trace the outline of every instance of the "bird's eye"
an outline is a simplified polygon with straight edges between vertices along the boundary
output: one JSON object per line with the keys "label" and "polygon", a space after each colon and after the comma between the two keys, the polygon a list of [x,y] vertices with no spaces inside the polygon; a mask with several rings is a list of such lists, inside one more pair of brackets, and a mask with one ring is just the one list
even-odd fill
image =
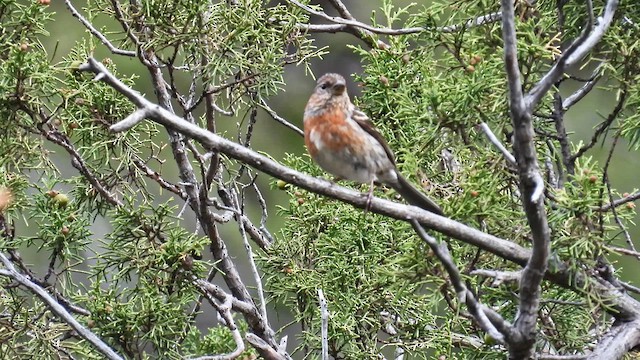
{"label": "bird's eye", "polygon": [[321,84],[321,89],[327,89],[329,87],[329,83],[326,82]]}

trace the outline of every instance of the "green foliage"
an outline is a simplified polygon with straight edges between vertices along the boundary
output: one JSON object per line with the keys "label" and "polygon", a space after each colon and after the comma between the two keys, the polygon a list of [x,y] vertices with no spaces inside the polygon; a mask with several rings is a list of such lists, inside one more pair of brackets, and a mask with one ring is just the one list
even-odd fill
{"label": "green foliage", "polygon": [[348,206],[304,192],[297,192],[288,209],[283,209],[282,214],[290,219],[283,231],[287,241],[278,241],[263,259],[264,267],[270,275],[267,279],[274,297],[288,307],[295,310],[304,330],[302,337],[304,346],[319,347],[319,317],[317,303],[317,289],[323,289],[327,295],[331,314],[330,331],[332,350],[348,358],[374,358],[378,352],[375,337],[363,337],[380,326],[378,318],[381,311],[390,311],[392,316],[399,316],[406,327],[400,330],[414,333],[417,338],[436,327],[437,316],[432,315],[431,307],[424,295],[412,296],[418,293],[426,294],[428,289],[439,286],[442,282],[434,283],[424,276],[440,266],[426,257],[427,252],[423,245],[407,235],[411,233],[407,226],[396,222],[386,221],[375,215],[355,212]]}
{"label": "green foliage", "polygon": [[[224,106],[237,110],[241,105],[255,102],[255,94],[262,96],[273,94],[281,89],[283,66],[293,64],[306,65],[306,59],[322,54],[316,50],[311,39],[304,36],[296,24],[308,22],[308,17],[299,10],[293,10],[282,4],[268,5],[269,1],[249,0],[227,2],[191,1],[165,1],[149,0],[139,4],[121,4],[120,9],[126,19],[133,19],[144,26],[131,28],[143,48],[152,49],[162,62],[180,66],[182,70],[170,76],[179,78],[193,75],[201,77],[205,86],[229,83],[238,83],[225,89],[229,91],[224,97]],[[110,18],[119,16],[113,11],[111,1],[95,0],[96,5],[101,11],[95,16]],[[129,40],[120,44],[123,49],[134,49]]]}
{"label": "green foliage", "polygon": [[[229,331],[223,326],[204,330],[196,326],[202,299],[192,279],[204,278],[216,265],[200,259],[210,239],[186,230],[163,191],[181,194],[174,174],[161,172],[169,146],[164,129],[146,121],[124,133],[112,134],[108,127],[132,114],[136,106],[106,83],[94,80],[94,75],[78,71],[78,67],[104,45],[87,32],[56,64],[39,39],[46,36],[53,14],[45,1],[22,1],[0,0],[0,238],[3,251],[24,252],[29,257],[44,257],[42,264],[34,267],[33,277],[88,313],[73,314],[121,354],[130,358],[182,358],[191,354],[224,353],[236,348]],[[221,108],[247,111],[263,97],[280,90],[284,65],[302,64],[319,53],[295,24],[307,21],[307,16],[281,5],[270,5],[265,1],[243,1],[233,6],[205,1],[117,3],[91,0],[82,11],[94,25],[106,19],[107,27],[99,28],[114,45],[126,50],[141,49],[145,56],[155,51],[162,72],[169,63],[180,69],[167,75],[173,86],[167,89],[180,105],[182,80],[196,77],[201,88],[222,84],[222,89],[212,89]],[[90,344],[71,333],[69,327],[51,314],[38,299],[1,279],[0,313],[12,315],[0,321],[0,358],[57,358],[67,355],[80,358],[100,358]],[[125,84],[137,89],[140,77],[121,73],[114,57],[102,58],[102,63]],[[248,327],[241,318],[235,321],[244,333]],[[202,103],[202,99],[193,99],[190,112]],[[127,40],[126,34],[134,34],[138,43]],[[115,24],[128,26],[130,31],[111,27]],[[202,160],[194,157],[186,160],[196,164]],[[140,66],[134,74],[150,69]],[[255,356],[252,349],[242,355]]]}
{"label": "green foliage", "polygon": [[[111,87],[77,68],[105,45],[88,33],[56,64],[41,42],[53,17],[45,1],[0,1],[0,246],[19,265],[25,252],[43,263],[19,268],[57,296],[83,308],[73,315],[118,351],[130,358],[176,358],[233,351],[235,344],[229,330],[222,325],[204,330],[196,326],[203,299],[193,281],[220,272],[215,261],[201,259],[212,239],[188,229],[169,197],[191,200],[184,189],[197,188],[208,211],[215,183],[245,172],[245,168],[172,132],[146,121],[119,135],[108,132],[111,125],[129,116],[137,107]],[[447,28],[500,9],[496,1],[442,1],[398,7],[385,0],[370,22],[392,28],[424,26],[432,31],[380,38],[389,45],[373,49],[351,46],[365,70],[354,78],[364,86],[357,104],[370,115],[396,153],[400,171],[440,204],[448,216],[493,235],[529,247],[530,233],[521,203],[517,172],[476,125],[485,121],[503,143],[509,143],[512,134],[499,21],[470,28]],[[470,320],[442,266],[406,223],[355,210],[350,206],[279,183],[277,188],[288,192],[289,203],[278,212],[287,220],[275,244],[259,256],[269,296],[293,314],[300,328],[300,354],[313,359],[320,347],[320,318],[316,290],[323,289],[329,304],[329,351],[334,358],[355,359],[377,358],[401,346],[411,358],[498,358],[504,353]],[[303,29],[310,17],[299,8],[265,0],[211,1],[196,0],[119,2],[91,0],[82,11],[116,48],[133,52],[139,67],[126,69],[115,55],[100,60],[123,83],[139,90],[140,80],[149,72],[161,105],[215,133],[224,133],[201,114],[217,106],[219,113],[251,114],[263,98],[282,90],[284,68],[292,64],[308,68],[308,59],[324,54]],[[632,204],[617,208],[615,216],[599,208],[619,193],[606,187],[605,169],[593,159],[582,155],[571,164],[572,170],[557,183],[549,181],[546,196],[552,239],[553,262],[574,269],[592,269],[620,239],[618,222],[628,224],[635,213]],[[0,276],[0,358],[102,358],[96,351],[29,293]],[[585,59],[585,67],[601,66],[606,88],[617,92],[619,105],[602,119],[637,150],[640,143],[639,37],[640,5],[627,0],[619,10],[630,18],[616,21],[595,54]],[[518,44],[523,90],[530,90],[572,39],[578,36],[586,19],[584,2],[565,2],[562,31],[558,31],[558,1],[516,1]],[[538,328],[538,347],[570,353],[583,350],[597,340],[592,329],[602,324],[604,300],[591,295],[588,280],[577,293],[544,282]],[[518,304],[517,283],[507,281],[498,285],[491,279],[471,274],[476,269],[516,270],[516,266],[482,250],[439,236],[448,246],[466,282],[482,302],[513,322]],[[534,112],[539,164],[562,163],[562,151],[575,152],[585,144],[558,144],[556,125],[550,115],[557,99],[548,94]],[[165,171],[165,159],[185,154],[183,166],[203,169],[206,156],[219,156],[221,173],[200,189],[183,175]],[[323,175],[307,156],[287,156],[285,163],[308,174]],[[376,195],[400,201],[394,190],[376,188]],[[250,328],[240,317],[235,321],[243,334]],[[594,13],[602,11],[603,2],[595,2]],[[193,79],[194,93],[184,83]],[[255,358],[253,349],[242,355]]]}
{"label": "green foliage", "polygon": [[54,94],[58,82],[51,70],[41,44],[38,40],[38,36],[47,34],[45,27],[51,16],[44,7],[34,1],[26,5],[7,0],[0,2],[0,22],[2,26],[0,33],[0,90],[0,154],[14,153],[14,156],[0,156],[0,166],[7,171],[17,167],[17,170],[38,168],[48,161],[41,143],[38,139],[28,135],[25,129],[35,125],[38,121],[34,117],[33,111],[35,107],[30,105],[31,102],[41,104]]}
{"label": "green foliage", "polygon": [[[330,354],[339,358],[373,358],[388,346],[400,344],[415,358],[431,358],[435,353],[454,358],[494,358],[503,356],[501,349],[495,347],[456,310],[460,306],[440,265],[406,225],[372,214],[363,214],[345,205],[300,190],[288,189],[292,201],[280,212],[289,219],[277,243],[263,259],[274,300],[294,310],[305,331],[301,336],[304,346],[319,350],[319,314],[316,289],[325,291],[330,312],[329,331]],[[354,76],[363,86],[363,95],[355,101],[367,112],[394,149],[400,169],[440,204],[446,214],[497,236],[529,247],[529,229],[521,204],[516,173],[476,125],[485,121],[503,143],[509,141],[511,130],[499,22],[452,32],[432,31],[386,38],[390,47],[377,49],[352,47],[364,64],[364,74]],[[548,208],[554,258],[576,269],[592,266],[620,236],[613,215],[595,210],[608,199],[600,165],[589,158],[577,158],[574,173],[549,197]],[[577,36],[583,23],[584,4],[573,3],[565,8],[566,33],[557,34],[556,2],[539,0],[534,8],[520,2],[518,28],[520,62],[524,90],[530,89],[561,52],[561,41]],[[551,285],[543,289],[542,318],[554,324],[541,323],[538,336],[540,346],[579,352],[594,340],[590,328],[598,321],[591,310],[594,303],[601,304],[603,299],[590,299]],[[513,268],[486,252],[444,238],[468,283],[481,299],[508,319],[517,312],[517,283],[493,286],[490,279],[468,275],[473,269],[499,269],[506,271]],[[416,6],[396,8],[387,0],[382,8],[382,26],[397,28],[438,24],[458,24],[498,8],[494,1],[437,2],[418,11]],[[559,145],[544,152],[557,128],[542,116],[535,121],[540,164],[560,153]],[[622,66],[630,74],[637,74],[637,61],[630,48],[624,58],[605,67],[614,78]],[[374,341],[387,327],[381,312],[397,318],[397,332],[379,343]],[[286,164],[309,173],[320,174],[307,158],[288,157]],[[636,27],[628,25],[618,43],[637,47]],[[630,222],[634,213],[631,207],[617,210],[618,221]],[[545,97],[536,114],[548,114],[553,98]],[[389,197],[393,194],[386,190],[376,192],[376,196]],[[447,161],[444,153],[452,154],[454,161]],[[637,126],[628,120],[622,128]],[[628,93],[637,91],[630,86]]]}

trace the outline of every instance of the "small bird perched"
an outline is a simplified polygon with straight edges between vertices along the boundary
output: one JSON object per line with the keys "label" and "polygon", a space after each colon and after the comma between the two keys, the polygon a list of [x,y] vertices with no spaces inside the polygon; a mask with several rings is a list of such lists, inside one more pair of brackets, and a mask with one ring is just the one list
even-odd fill
{"label": "small bird perched", "polygon": [[327,73],[318,79],[317,84],[305,108],[304,115],[304,126],[305,144],[312,158],[321,168],[339,178],[364,183],[369,183],[371,187],[367,203],[371,202],[374,182],[379,181],[392,187],[409,203],[439,215],[444,215],[438,205],[413,186],[398,172],[393,154],[385,140],[375,128],[366,114],[359,110],[351,102],[346,90],[346,82],[343,76],[333,73]]}

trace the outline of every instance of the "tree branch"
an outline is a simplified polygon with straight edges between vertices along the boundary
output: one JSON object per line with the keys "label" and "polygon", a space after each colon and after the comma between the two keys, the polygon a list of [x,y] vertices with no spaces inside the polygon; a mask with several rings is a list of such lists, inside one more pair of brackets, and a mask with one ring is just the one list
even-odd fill
{"label": "tree branch", "polygon": [[479,125],[482,130],[485,134],[489,140],[503,155],[509,164],[515,166],[516,162],[515,158],[506,148],[495,135],[490,128],[485,122],[481,122]]}
{"label": "tree branch", "polygon": [[620,359],[632,349],[640,344],[640,320],[635,320],[635,321],[623,323],[615,324],[611,328],[598,343],[595,349],[585,358],[590,360],[611,359]]}
{"label": "tree branch", "polygon": [[322,351],[321,356],[321,360],[329,360],[328,351],[328,329],[329,313],[326,299],[325,298],[322,289],[317,289],[318,296],[320,308],[321,320],[321,347]]}
{"label": "tree branch", "polygon": [[[116,78],[99,62],[92,58],[88,58],[88,63],[81,65],[80,70],[104,74],[101,79],[109,84],[140,108],[147,108],[151,119],[165,126],[172,128],[188,137],[195,139],[208,149],[218,151],[270,175],[310,191],[346,202],[363,209],[367,206],[367,197],[359,192],[340,186],[332,182],[307,175],[288,168],[277,163],[269,158],[241,145],[223,138],[187,121],[180,117],[147,100],[136,91],[132,90]],[[377,198],[372,198],[370,210],[377,213],[401,220],[416,219],[428,228],[441,232],[451,237],[456,238],[497,254],[502,257],[520,264],[525,265],[529,255],[527,250],[509,241],[498,238],[454,221],[417,208]]]}
{"label": "tree branch", "polygon": [[123,50],[116,47],[99,31],[83,16],[79,13],[71,3],[70,0],[65,0],[65,4],[73,16],[77,18],[88,31],[97,38],[114,54],[126,56],[131,57],[136,57],[136,51]]}
{"label": "tree branch", "polygon": [[[505,321],[500,315],[494,312],[478,302],[474,295],[468,290],[463,282],[459,272],[449,252],[445,243],[438,244],[436,239],[428,235],[421,225],[416,221],[412,219],[411,224],[416,232],[428,245],[443,265],[449,276],[451,282],[456,291],[460,301],[464,302],[469,309],[473,317],[488,334],[499,343],[505,343],[505,337],[510,337],[513,330],[512,326]],[[491,318],[488,318],[486,312],[492,312]]]}
{"label": "tree branch", "polygon": [[563,75],[566,69],[574,65],[593,49],[603,36],[610,26],[618,6],[619,0],[608,0],[603,15],[598,18],[598,25],[593,28],[589,34],[588,28],[592,20],[592,16],[588,16],[590,20],[580,36],[574,41],[556,61],[552,67],[529,92],[526,99],[526,107],[532,111],[549,90]]}
{"label": "tree branch", "polygon": [[549,252],[550,236],[544,205],[543,196],[544,183],[537,160],[537,155],[534,142],[535,133],[533,127],[530,108],[526,106],[521,89],[520,74],[517,57],[517,44],[513,0],[502,0],[502,26],[503,32],[505,65],[509,87],[509,96],[510,114],[514,129],[514,150],[517,161],[522,201],[532,236],[532,249],[531,256],[522,273],[519,292],[520,300],[517,317],[514,324],[519,335],[508,339],[510,359],[520,359],[532,357],[536,336],[535,331],[540,295],[540,284],[546,271]]}
{"label": "tree branch", "polygon": [[[81,70],[102,74],[101,79],[109,84],[139,107],[148,108],[150,112],[150,119],[163,125],[168,126],[199,142],[207,148],[224,154],[277,178],[299,187],[352,205],[364,209],[367,205],[367,197],[359,192],[343,187],[331,182],[304,174],[279,164],[269,158],[241,145],[228,140],[187,121],[149,101],[114,77],[101,63],[90,57],[87,63],[80,66]],[[532,253],[528,250],[512,242],[482,232],[447,218],[439,216],[416,207],[402,204],[374,197],[370,203],[369,211],[403,221],[418,221],[421,225],[492,253],[502,258],[523,266],[527,264]],[[582,292],[588,285],[601,299],[607,299],[605,309],[616,317],[629,319],[640,310],[640,303],[618,289],[608,285],[594,282],[585,273],[570,271],[563,263],[554,263],[554,272],[547,272],[546,277],[555,283],[567,288]]]}
{"label": "tree branch", "polygon": [[0,269],[0,276],[4,276],[9,277],[28,289],[32,293],[39,297],[56,316],[66,323],[77,332],[79,336],[91,343],[97,350],[107,358],[113,360],[122,360],[123,358],[112,349],[92,332],[79,323],[68,311],[47,293],[44,289],[33,282],[27,277],[18,272],[6,256],[0,252],[0,263],[1,261],[5,269]]}

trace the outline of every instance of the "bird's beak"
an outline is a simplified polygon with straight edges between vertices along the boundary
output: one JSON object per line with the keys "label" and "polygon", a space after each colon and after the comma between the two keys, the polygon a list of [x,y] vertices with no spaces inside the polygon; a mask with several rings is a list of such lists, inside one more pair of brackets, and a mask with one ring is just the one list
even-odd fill
{"label": "bird's beak", "polygon": [[346,84],[343,82],[338,81],[338,82],[335,83],[333,87],[333,91],[334,95],[341,95],[345,92],[346,88]]}

